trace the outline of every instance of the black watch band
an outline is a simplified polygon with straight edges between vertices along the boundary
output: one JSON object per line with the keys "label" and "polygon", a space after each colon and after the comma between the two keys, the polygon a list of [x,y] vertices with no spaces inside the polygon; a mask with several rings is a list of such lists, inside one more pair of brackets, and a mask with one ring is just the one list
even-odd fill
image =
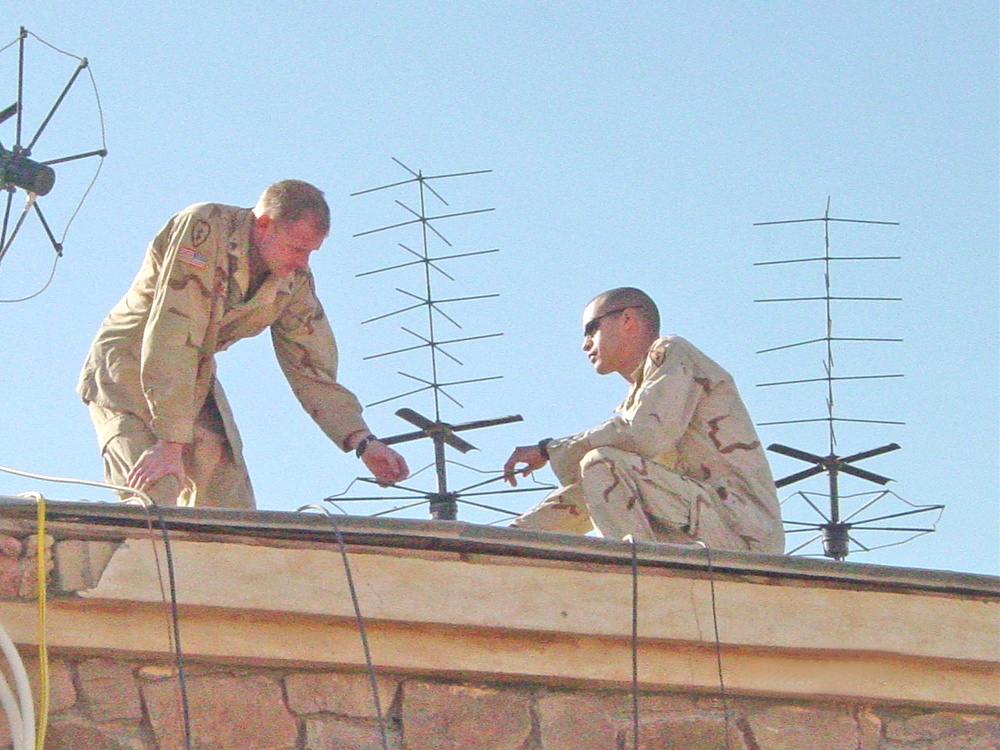
{"label": "black watch band", "polygon": [[368,434],[357,443],[354,450],[357,457],[361,458],[368,446],[372,441],[379,440],[374,434]]}
{"label": "black watch band", "polygon": [[549,460],[549,454],[547,449],[548,445],[554,438],[546,438],[541,440],[537,443],[537,447],[542,456],[545,460]]}

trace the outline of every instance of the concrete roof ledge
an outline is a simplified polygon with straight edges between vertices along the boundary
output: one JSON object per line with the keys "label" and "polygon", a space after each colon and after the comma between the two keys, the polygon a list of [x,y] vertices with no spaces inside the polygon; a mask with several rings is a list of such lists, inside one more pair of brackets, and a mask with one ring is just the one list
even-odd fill
{"label": "concrete roof ledge", "polygon": [[[1000,703],[1000,581],[997,577],[646,544],[632,545],[594,538],[532,532],[462,523],[326,515],[322,512],[244,512],[209,509],[148,509],[116,504],[49,502],[46,509],[59,567],[61,541],[105,546],[102,570],[90,577],[59,572],[59,580],[87,583],[50,601],[49,640],[53,648],[169,655],[163,590],[167,563],[161,528],[167,529],[186,654],[226,662],[362,665],[355,613],[338,537],[342,540],[377,666],[399,672],[471,675],[490,679],[622,685],[631,680],[632,578],[637,582],[640,681],[649,688],[712,689],[717,683],[717,652],[723,656],[729,690],[752,695],[821,696],[989,709]],[[0,496],[0,533],[16,536],[33,532],[35,501]],[[0,601],[0,617],[17,642],[34,640],[34,604],[21,600]],[[80,564],[81,557],[63,553],[63,569]]]}

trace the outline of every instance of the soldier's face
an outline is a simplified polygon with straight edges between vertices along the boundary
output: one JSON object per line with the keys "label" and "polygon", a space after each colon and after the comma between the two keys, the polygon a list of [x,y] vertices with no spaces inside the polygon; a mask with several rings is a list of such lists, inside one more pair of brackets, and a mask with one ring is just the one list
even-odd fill
{"label": "soldier's face", "polygon": [[312,218],[305,218],[291,222],[274,221],[269,215],[257,218],[256,248],[260,258],[270,273],[280,276],[287,276],[298,270],[307,268],[310,254],[320,247],[325,239],[326,234],[318,228]]}
{"label": "soldier's face", "polygon": [[621,330],[621,315],[626,308],[612,308],[599,299],[592,302],[585,308],[582,319],[584,335],[582,347],[597,373],[601,375],[621,371],[626,355],[625,339]]}

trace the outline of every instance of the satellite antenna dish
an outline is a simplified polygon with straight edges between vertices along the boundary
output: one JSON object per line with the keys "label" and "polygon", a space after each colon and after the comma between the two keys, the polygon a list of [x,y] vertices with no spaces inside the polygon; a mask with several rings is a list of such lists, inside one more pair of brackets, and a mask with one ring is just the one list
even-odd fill
{"label": "satellite antenna dish", "polygon": [[[429,359],[430,375],[426,376],[400,371],[400,375],[418,384],[415,388],[365,405],[369,407],[427,392],[433,396],[433,417],[426,416],[412,408],[399,408],[394,414],[418,430],[380,438],[386,445],[428,439],[433,443],[436,484],[434,490],[423,490],[405,485],[395,485],[391,490],[406,494],[411,502],[373,515],[403,511],[426,504],[434,520],[456,520],[459,503],[499,513],[508,518],[518,516],[517,512],[469,500],[474,496],[491,496],[552,489],[547,486],[494,490],[483,487],[503,479],[502,473],[455,490],[449,486],[447,448],[466,454],[476,447],[458,433],[522,421],[520,414],[456,423],[445,421],[442,415],[443,400],[462,408],[454,393],[456,387],[498,379],[502,376],[445,380],[443,369],[446,363],[463,365],[453,351],[460,345],[501,336],[497,333],[442,338],[441,328],[463,329],[450,308],[455,304],[495,298],[497,294],[445,297],[437,293],[434,283],[441,277],[451,281],[456,279],[444,269],[453,261],[500,252],[497,248],[456,253],[442,226],[458,218],[493,212],[493,208],[452,211],[437,186],[440,181],[488,174],[490,170],[427,175],[393,159],[409,175],[405,179],[354,193],[351,197],[389,190],[406,189],[415,200],[410,204],[398,199],[394,202],[405,211],[405,220],[355,234],[355,238],[385,232],[410,229],[418,232],[419,242],[398,245],[405,253],[405,261],[362,273],[358,277],[412,269],[419,271],[419,288],[415,291],[396,288],[407,300],[402,307],[361,322],[366,325],[404,314],[422,315],[424,326],[422,331],[400,327],[416,343],[368,356],[367,360],[424,351]],[[386,501],[386,496],[347,497],[345,493],[324,499],[332,503]],[[439,212],[431,210],[429,203],[446,207]],[[374,482],[365,477],[355,481]],[[440,251],[434,249],[442,245],[447,249]]]}
{"label": "satellite antenna dish", "polygon": [[[918,536],[933,532],[936,528],[885,525],[890,520],[936,511],[939,519],[944,505],[913,505],[889,490],[846,496],[841,493],[840,476],[847,475],[885,487],[892,479],[854,465],[859,462],[900,449],[900,445],[893,443],[843,456],[837,454],[836,425],[842,423],[898,425],[902,422],[874,419],[844,418],[835,414],[835,383],[842,381],[863,381],[903,377],[898,374],[870,374],[839,376],[834,373],[834,348],[845,343],[898,343],[901,339],[873,337],[846,337],[834,335],[833,316],[834,303],[898,303],[900,298],[833,294],[832,265],[842,262],[861,263],[899,260],[899,256],[876,255],[856,256],[836,256],[831,254],[830,225],[839,222],[869,225],[898,226],[896,222],[862,220],[831,217],[829,197],[823,217],[757,223],[753,226],[767,226],[823,222],[825,249],[822,256],[761,262],[754,266],[771,266],[804,263],[821,263],[824,270],[824,294],[816,296],[799,296],[754,300],[759,303],[823,303],[825,312],[825,335],[761,350],[757,354],[821,345],[825,348],[824,375],[820,377],[761,383],[758,387],[783,387],[814,383],[825,383],[827,413],[826,417],[763,422],[757,426],[827,423],[828,453],[823,455],[776,443],[768,446],[768,450],[813,465],[774,482],[779,489],[820,474],[827,474],[829,511],[823,509],[814,501],[821,493],[799,492],[792,496],[800,498],[822,518],[821,522],[785,521],[788,533],[813,532],[811,537],[791,550],[789,555],[804,550],[821,540],[823,556],[843,561],[852,550],[866,551],[904,543]],[[870,517],[859,517],[877,502],[895,499],[908,507],[903,511]],[[871,547],[860,540],[868,532],[889,532],[909,534],[903,540]],[[857,501],[861,504],[850,512],[843,507],[849,501]]]}
{"label": "satellite antenna dish", "polygon": [[[22,27],[15,40],[0,48],[0,81],[13,83],[8,105],[0,92],[0,265],[15,244],[29,233],[28,226],[34,221],[54,251],[52,271],[41,289],[25,297],[0,301],[23,301],[41,293],[51,281],[68,229],[95,181],[107,154],[102,113],[95,83],[87,59],[59,50]],[[94,116],[100,131],[98,148],[81,148],[87,139],[82,113],[68,114],[66,108],[83,106],[83,102],[75,92],[84,72],[89,79],[93,93]],[[46,59],[44,68],[26,46],[29,41],[36,42],[49,52],[68,59],[68,65],[61,65]],[[66,168],[70,163],[97,159],[92,176]],[[18,210],[15,202],[23,195],[24,206]],[[78,202],[70,196],[81,192]],[[16,47],[16,59],[8,52]]]}

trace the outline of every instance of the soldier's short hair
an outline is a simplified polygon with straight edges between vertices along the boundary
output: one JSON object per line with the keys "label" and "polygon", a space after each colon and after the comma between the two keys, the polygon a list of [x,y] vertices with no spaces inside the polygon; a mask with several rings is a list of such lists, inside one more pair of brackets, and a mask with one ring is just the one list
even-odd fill
{"label": "soldier's short hair", "polygon": [[256,206],[257,216],[266,215],[278,222],[294,222],[307,217],[314,219],[318,228],[325,233],[329,233],[330,225],[330,210],[322,191],[309,183],[299,180],[287,179],[273,183],[265,189]]}
{"label": "soldier's short hair", "polygon": [[594,298],[602,300],[605,309],[615,309],[632,308],[636,310],[638,315],[647,325],[652,332],[658,333],[660,329],[660,318],[657,306],[650,296],[638,288],[630,287],[619,287],[604,292]]}

